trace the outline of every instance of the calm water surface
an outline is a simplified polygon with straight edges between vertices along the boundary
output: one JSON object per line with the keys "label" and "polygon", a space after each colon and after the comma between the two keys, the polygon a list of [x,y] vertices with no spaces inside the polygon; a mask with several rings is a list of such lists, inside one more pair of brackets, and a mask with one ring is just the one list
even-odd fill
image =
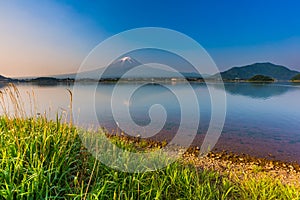
{"label": "calm water surface", "polygon": [[[287,84],[261,84],[239,83],[225,83],[227,99],[227,110],[224,128],[221,136],[215,148],[219,150],[225,150],[240,153],[244,153],[261,157],[267,157],[289,161],[296,161],[300,163],[300,85]],[[121,91],[118,95],[117,103],[117,108],[126,106],[129,107],[131,116],[135,123],[141,126],[144,126],[150,123],[149,111],[150,107],[155,104],[160,104],[165,108],[167,115],[167,120],[162,130],[151,138],[160,140],[164,139],[171,140],[179,126],[181,114],[178,100],[174,94],[178,93],[185,94],[189,88],[186,83],[169,84],[169,89],[158,84],[147,84],[140,88],[134,93],[129,101],[124,97],[126,93],[136,85],[135,83],[127,83],[121,85]],[[115,85],[113,84],[100,84],[95,93],[95,105],[87,104],[85,98],[89,92],[93,92],[93,87],[88,84],[81,84],[77,92],[80,97],[80,103],[73,108],[76,117],[75,121],[80,121],[81,125],[97,126],[99,124],[112,131],[118,131],[116,123],[112,116],[111,105],[111,95]],[[68,92],[66,88],[72,89],[72,86],[60,85],[45,86],[31,85],[17,85],[20,91],[28,113],[42,113],[46,112],[47,116],[54,117],[54,113],[65,113],[70,109]],[[202,83],[193,83],[192,86],[197,96],[199,102],[200,116],[199,127],[197,136],[194,141],[193,145],[201,146],[204,135],[205,136],[211,116],[211,101],[206,85]],[[29,104],[28,95],[32,90],[37,101],[35,108]],[[211,91],[217,93],[222,91],[219,84],[210,84]],[[95,106],[95,113],[87,112],[89,106]],[[3,84],[1,90],[4,91],[6,87]],[[189,101],[188,95],[183,101]],[[96,113],[97,121],[93,116]],[[135,133],[143,135],[144,133]],[[191,116],[191,121],[194,120]]]}

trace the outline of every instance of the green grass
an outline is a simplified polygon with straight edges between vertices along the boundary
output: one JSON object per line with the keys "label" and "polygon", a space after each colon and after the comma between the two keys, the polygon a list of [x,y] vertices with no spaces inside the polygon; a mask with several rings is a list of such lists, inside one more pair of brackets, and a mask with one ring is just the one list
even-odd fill
{"label": "green grass", "polygon": [[289,186],[285,186],[278,181],[273,179],[266,176],[265,176],[263,177],[262,177],[258,180],[253,178],[249,178],[245,181],[242,181],[238,184],[240,184],[240,190],[241,198],[244,199],[260,199],[271,200],[284,199],[288,200],[293,199],[300,199],[300,192],[294,187]]}
{"label": "green grass", "polygon": [[[50,121],[42,117],[35,119],[28,119],[0,117],[0,199],[300,199],[299,191],[292,186],[285,186],[278,182],[264,178],[258,181],[250,179],[246,181],[236,182],[215,172],[205,171],[196,168],[192,165],[183,164],[179,161],[156,171],[137,173],[128,173],[112,169],[100,163],[82,145],[88,141],[79,137],[79,130],[65,123],[61,123],[59,119],[55,121]],[[113,142],[126,149],[134,151],[134,147],[131,143],[113,138]]]}

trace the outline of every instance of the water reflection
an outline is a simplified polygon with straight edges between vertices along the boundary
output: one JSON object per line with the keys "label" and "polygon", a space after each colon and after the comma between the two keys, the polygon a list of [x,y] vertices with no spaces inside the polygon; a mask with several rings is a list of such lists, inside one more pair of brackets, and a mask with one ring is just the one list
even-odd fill
{"label": "water reflection", "polygon": [[[290,91],[299,89],[300,87],[293,87],[292,85],[288,84],[276,84],[272,83],[268,84],[250,83],[226,83],[225,86],[226,92],[233,95],[240,95],[253,98],[256,99],[268,99],[275,96],[279,96],[284,94]],[[215,88],[220,88],[218,84],[213,84]]]}
{"label": "water reflection", "polygon": [[7,83],[1,83],[0,81],[0,89],[1,89],[7,86]]}
{"label": "water reflection", "polygon": [[[186,83],[176,84],[177,85],[169,84],[147,84],[142,86],[134,92],[130,99],[125,98],[126,94],[135,87],[135,83],[124,83],[117,86],[121,88],[116,100],[118,102],[113,109],[121,109],[121,107],[128,107],[132,118],[135,123],[141,126],[147,126],[150,122],[149,111],[153,105],[160,105],[165,109],[167,116],[165,125],[160,133],[168,131],[176,132],[180,124],[181,117],[180,104],[176,96],[179,93],[188,98],[184,98],[181,103],[189,105],[189,101]],[[105,124],[109,129],[117,127],[113,117],[111,107],[111,97],[115,84],[101,83],[98,86],[95,98],[95,106],[99,124]],[[210,116],[210,104],[211,104],[207,88],[205,84],[192,84],[192,87],[198,99],[201,119],[194,123],[199,123],[198,133],[206,133],[208,127]],[[187,108],[186,112],[193,113],[194,109],[192,106]],[[190,116],[190,123],[194,120],[192,116]]]}

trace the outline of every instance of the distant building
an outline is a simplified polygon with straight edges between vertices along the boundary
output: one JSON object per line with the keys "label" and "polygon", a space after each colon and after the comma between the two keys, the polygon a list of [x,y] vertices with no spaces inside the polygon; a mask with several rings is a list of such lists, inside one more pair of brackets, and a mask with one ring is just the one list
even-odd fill
{"label": "distant building", "polygon": [[234,81],[236,82],[240,82],[241,79],[238,77],[236,77]]}

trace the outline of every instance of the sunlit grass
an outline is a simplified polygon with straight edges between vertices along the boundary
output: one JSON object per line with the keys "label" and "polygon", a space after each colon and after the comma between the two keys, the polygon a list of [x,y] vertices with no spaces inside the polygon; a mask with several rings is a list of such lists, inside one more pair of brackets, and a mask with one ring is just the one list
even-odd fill
{"label": "sunlit grass", "polygon": [[[117,171],[102,164],[93,157],[83,146],[77,130],[68,124],[57,121],[49,121],[44,118],[30,119],[12,119],[1,116],[0,121],[0,196],[7,199],[42,199],[46,198],[93,199],[212,199],[299,199],[299,192],[295,187],[283,185],[278,181],[265,177],[258,180],[249,178],[240,182],[235,182],[215,172],[204,171],[196,168],[192,165],[184,165],[179,161],[157,171],[138,173],[129,173]],[[128,145],[120,142],[119,144]]]}
{"label": "sunlit grass", "polygon": [[274,178],[270,178],[266,175],[265,175],[260,178],[250,178],[250,177],[245,180],[238,183],[239,185],[239,192],[241,196],[242,199],[260,199],[271,200],[280,199],[293,200],[300,199],[300,193],[299,188],[297,189],[296,187],[284,185],[279,181],[278,180],[274,180]]}
{"label": "sunlit grass", "polygon": [[134,173],[129,173],[117,171],[103,165],[99,162],[83,147],[80,139],[77,133],[77,129],[71,127],[58,121],[48,121],[44,118],[30,119],[10,119],[3,116],[0,120],[0,154],[1,158],[0,167],[0,195],[5,198],[10,199],[34,199],[64,197],[65,198],[76,198],[80,199],[85,197],[89,198],[112,199],[135,199],[138,197],[142,199],[172,199],[176,198],[195,199],[223,199],[232,193],[233,187],[228,181],[224,180],[215,173],[202,171],[198,172],[193,166],[183,166],[177,162],[170,165],[165,168],[154,172]]}

